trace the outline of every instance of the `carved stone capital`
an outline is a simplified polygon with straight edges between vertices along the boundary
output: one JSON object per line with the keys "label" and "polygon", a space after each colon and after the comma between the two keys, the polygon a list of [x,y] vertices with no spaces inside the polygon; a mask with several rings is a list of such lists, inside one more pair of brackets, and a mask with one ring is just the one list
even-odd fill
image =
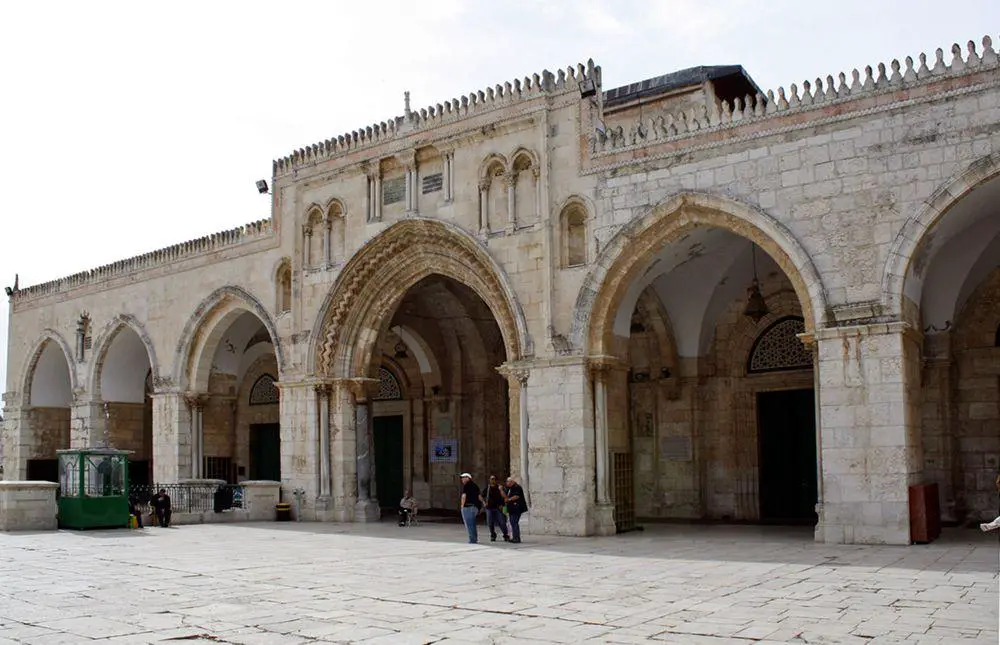
{"label": "carved stone capital", "polygon": [[527,367],[509,364],[504,364],[496,368],[496,371],[506,378],[511,386],[515,385],[524,386],[526,385],[530,376],[530,371]]}
{"label": "carved stone capital", "polygon": [[595,374],[603,374],[615,371],[627,371],[628,367],[627,363],[618,357],[607,355],[600,355],[598,356],[591,356],[587,358],[587,365],[590,371]]}
{"label": "carved stone capital", "polygon": [[307,237],[311,237],[313,233],[313,231],[312,226],[308,225],[304,225],[303,228],[303,234]]}
{"label": "carved stone capital", "polygon": [[540,178],[540,168],[537,166],[531,166],[530,171],[533,177],[536,181]]}
{"label": "carved stone capital", "polygon": [[183,394],[186,405],[191,409],[203,409],[209,400],[209,396],[207,394],[192,392],[187,392]]}
{"label": "carved stone capital", "polygon": [[334,382],[348,389],[354,396],[359,403],[365,402],[372,398],[379,382],[378,379],[363,377],[355,377],[351,378],[338,379]]}
{"label": "carved stone capital", "polygon": [[502,180],[506,188],[511,188],[516,186],[518,171],[512,170],[507,172],[502,175]]}
{"label": "carved stone capital", "polygon": [[488,192],[490,187],[492,183],[492,177],[485,177],[479,181],[479,190],[484,193]]}

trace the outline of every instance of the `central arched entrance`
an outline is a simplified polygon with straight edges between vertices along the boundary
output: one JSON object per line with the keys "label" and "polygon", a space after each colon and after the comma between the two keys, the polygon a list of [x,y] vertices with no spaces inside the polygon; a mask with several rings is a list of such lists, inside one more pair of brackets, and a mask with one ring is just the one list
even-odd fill
{"label": "central arched entrance", "polygon": [[814,525],[821,488],[813,353],[800,338],[815,328],[817,313],[825,310],[822,288],[810,260],[787,230],[766,214],[725,199],[697,194],[680,196],[659,206],[613,238],[580,292],[573,339],[587,348],[593,375],[597,485],[597,505],[613,508],[614,529],[623,531],[649,520],[688,519]]}
{"label": "central arched entrance", "polygon": [[[423,508],[453,509],[457,474],[468,471],[482,484],[490,474],[503,476],[520,468],[522,453],[516,407],[518,398],[498,369],[523,357],[526,341],[524,320],[504,275],[476,240],[445,223],[414,218],[389,227],[360,250],[344,268],[323,308],[312,354],[314,373],[339,393],[331,400],[320,394],[320,459],[338,460],[337,438],[351,437],[357,457],[353,473],[347,455],[340,456],[343,469],[319,464],[321,498],[328,475],[334,504],[355,504],[354,519],[371,519],[379,508],[396,508],[404,490],[410,490]],[[325,409],[330,410],[329,427],[324,427]]]}

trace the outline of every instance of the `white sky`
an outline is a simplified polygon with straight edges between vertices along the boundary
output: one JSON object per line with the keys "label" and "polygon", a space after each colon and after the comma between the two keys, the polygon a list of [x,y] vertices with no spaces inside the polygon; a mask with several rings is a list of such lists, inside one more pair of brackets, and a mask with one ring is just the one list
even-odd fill
{"label": "white sky", "polygon": [[[3,71],[0,100],[0,175],[7,193],[0,207],[0,286],[12,285],[16,271],[24,287],[269,216],[269,198],[257,195],[253,181],[271,176],[271,160],[297,148],[402,114],[404,89],[410,91],[415,110],[523,76],[592,59],[602,67],[605,89],[695,65],[742,64],[764,90],[925,52],[933,60],[933,49],[990,35],[1000,47],[1000,1],[965,0],[957,5],[923,0],[658,0],[576,0],[300,2],[214,1],[132,2],[6,2],[0,15],[0,59]],[[0,296],[0,385],[5,384],[8,300]]]}

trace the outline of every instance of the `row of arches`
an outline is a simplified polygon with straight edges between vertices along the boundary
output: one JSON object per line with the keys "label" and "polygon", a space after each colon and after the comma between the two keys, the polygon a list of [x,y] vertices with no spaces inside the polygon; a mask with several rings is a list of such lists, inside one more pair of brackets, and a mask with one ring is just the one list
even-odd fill
{"label": "row of arches", "polygon": [[[740,519],[807,519],[809,502],[841,473],[823,470],[808,456],[829,448],[816,424],[814,354],[793,342],[824,329],[833,317],[819,273],[799,242],[783,225],[759,210],[716,196],[688,194],[673,198],[619,231],[592,265],[577,298],[569,344],[578,357],[602,357],[592,384],[597,441],[595,496],[599,504],[614,503],[619,528],[636,516],[716,516]],[[525,316],[504,272],[476,239],[441,221],[414,218],[390,226],[349,260],[323,305],[307,356],[307,373],[328,378],[394,378],[401,398],[377,399],[399,422],[380,421],[373,430],[377,455],[379,434],[401,438],[383,445],[383,452],[399,444],[404,482],[422,481],[429,500],[445,493],[454,462],[436,461],[438,441],[445,456],[453,440],[467,460],[486,471],[515,469],[526,463],[523,377],[514,369],[535,354]],[[919,435],[924,452],[940,455],[939,469],[920,463],[920,470],[946,487],[955,517],[981,506],[981,480],[990,467],[989,433],[998,423],[993,389],[962,387],[967,378],[984,379],[1000,366],[994,347],[1000,317],[993,295],[999,275],[989,241],[963,277],[942,282],[960,285],[956,315],[939,357],[947,368],[923,376],[948,381],[935,390],[950,398],[933,416],[924,405]],[[252,370],[263,334],[272,339],[275,372],[282,371],[281,349],[267,313],[225,304],[222,296],[202,304],[179,344],[178,372],[189,390],[222,400],[253,375],[250,392],[263,375]],[[893,251],[912,249],[897,285],[901,316],[917,320],[936,314],[928,297],[936,266],[954,267],[948,254],[970,228],[994,241],[1000,233],[983,223],[997,222],[990,209],[1000,185],[1000,168],[924,221],[918,216],[903,228],[933,233],[933,242],[898,242]],[[745,315],[743,293],[749,283],[758,289],[767,309],[754,319]],[[794,508],[774,504],[767,490],[805,489]],[[935,402],[925,383],[906,383],[910,403]],[[802,464],[784,479],[765,474],[766,463]],[[201,405],[200,423],[221,417],[222,406]],[[924,352],[937,351],[935,325],[924,336]],[[398,485],[379,480],[377,467],[368,494]],[[53,361],[44,342],[35,356],[38,366]],[[101,392],[135,392],[128,379]],[[240,420],[220,424],[238,437]],[[548,459],[544,446],[536,446],[531,458]],[[114,364],[116,354],[101,349],[104,364]],[[796,446],[791,456],[769,446]],[[978,266],[995,264],[980,280]],[[763,252],[760,264],[751,263],[756,248]],[[546,416],[533,416],[542,431]],[[71,369],[67,389],[76,391]]]}

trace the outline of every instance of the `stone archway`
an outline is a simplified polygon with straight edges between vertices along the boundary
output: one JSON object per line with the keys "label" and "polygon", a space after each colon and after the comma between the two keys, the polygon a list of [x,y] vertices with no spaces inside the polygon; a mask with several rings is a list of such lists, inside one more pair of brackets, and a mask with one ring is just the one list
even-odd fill
{"label": "stone archway", "polygon": [[524,316],[503,271],[475,239],[453,226],[436,220],[410,219],[391,226],[363,247],[346,265],[322,308],[310,355],[312,372],[320,376],[346,378],[367,376],[371,351],[386,316],[408,289],[425,277],[436,274],[453,279],[471,288],[488,306],[502,332],[508,361],[517,360],[533,353]]}
{"label": "stone archway", "polygon": [[647,215],[632,222],[620,231],[603,250],[580,290],[574,309],[572,337],[574,346],[584,350],[587,355],[600,356],[613,354],[610,343],[616,315],[628,287],[645,268],[664,245],[680,239],[693,228],[701,226],[724,229],[754,242],[772,258],[790,279],[803,308],[807,331],[812,331],[827,319],[827,303],[825,290],[818,273],[806,251],[787,228],[769,215],[740,202],[716,196],[698,193],[683,193],[667,200],[652,209]]}
{"label": "stone archway", "polygon": [[881,300],[884,313],[906,319],[907,313],[904,309],[904,294],[908,274],[915,270],[922,274],[928,261],[929,247],[934,242],[932,230],[952,208],[961,202],[968,194],[1000,174],[1000,153],[994,153],[977,160],[942,186],[926,201],[923,210],[909,217],[894,239],[887,255],[881,281]]}

